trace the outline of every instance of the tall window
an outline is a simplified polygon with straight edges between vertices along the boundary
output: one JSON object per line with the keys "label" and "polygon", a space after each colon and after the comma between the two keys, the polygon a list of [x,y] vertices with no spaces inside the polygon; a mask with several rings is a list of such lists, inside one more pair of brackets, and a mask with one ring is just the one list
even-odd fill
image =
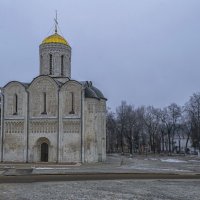
{"label": "tall window", "polygon": [[43,57],[44,56],[40,55],[40,61],[41,67],[43,64]]}
{"label": "tall window", "polygon": [[62,54],[61,59],[61,74],[63,77],[64,73],[64,56]]}
{"label": "tall window", "polygon": [[40,114],[47,114],[46,107],[46,103],[47,99],[46,96],[46,92],[44,92],[43,95],[43,112]]}
{"label": "tall window", "polygon": [[69,114],[74,114],[74,94],[75,93],[71,92],[71,110]]}
{"label": "tall window", "polygon": [[14,99],[13,104],[14,110],[13,115],[17,115],[18,113],[18,95],[16,94],[14,94]]}
{"label": "tall window", "polygon": [[53,65],[52,60],[52,54],[50,54],[49,67],[49,71],[50,75],[52,75],[53,67],[52,63]]}

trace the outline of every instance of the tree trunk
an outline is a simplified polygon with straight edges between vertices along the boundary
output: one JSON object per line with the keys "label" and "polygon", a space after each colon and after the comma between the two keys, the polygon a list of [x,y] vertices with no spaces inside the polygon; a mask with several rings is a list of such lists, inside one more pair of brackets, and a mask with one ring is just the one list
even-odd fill
{"label": "tree trunk", "polygon": [[164,144],[165,146],[164,141],[164,136],[163,132],[161,132],[161,136],[162,146],[162,152],[164,152]]}
{"label": "tree trunk", "polygon": [[185,148],[185,153],[187,151],[189,139],[190,137],[190,132],[187,136]]}
{"label": "tree trunk", "polygon": [[169,132],[168,135],[168,144],[169,150],[168,148],[169,152],[169,155],[171,155],[171,140]]}
{"label": "tree trunk", "polygon": [[121,139],[120,143],[121,141],[121,153],[124,154],[124,150],[123,141],[123,132],[121,130],[121,136],[120,141]]}

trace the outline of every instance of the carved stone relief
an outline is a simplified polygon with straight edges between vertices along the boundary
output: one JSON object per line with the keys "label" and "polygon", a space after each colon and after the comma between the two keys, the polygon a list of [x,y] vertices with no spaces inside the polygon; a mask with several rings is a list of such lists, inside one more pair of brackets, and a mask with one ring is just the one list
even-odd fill
{"label": "carved stone relief", "polygon": [[31,121],[30,126],[30,133],[56,133],[57,131],[57,123],[56,121],[42,120],[43,121],[39,120],[37,121]]}

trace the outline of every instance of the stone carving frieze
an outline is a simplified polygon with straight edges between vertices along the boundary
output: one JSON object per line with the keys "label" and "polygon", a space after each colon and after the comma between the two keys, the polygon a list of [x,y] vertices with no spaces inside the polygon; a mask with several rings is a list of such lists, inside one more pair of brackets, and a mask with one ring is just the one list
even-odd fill
{"label": "stone carving frieze", "polygon": [[24,133],[24,122],[22,121],[6,121],[5,124],[5,134],[20,134]]}
{"label": "stone carving frieze", "polygon": [[70,120],[68,121],[64,121],[63,124],[63,132],[66,133],[79,133],[80,131],[80,126],[81,128],[80,124],[80,122],[81,121],[77,120],[72,121],[74,120]]}
{"label": "stone carving frieze", "polygon": [[30,133],[56,133],[57,131],[58,123],[56,121],[44,120],[38,120],[36,121],[31,121],[30,124]]}

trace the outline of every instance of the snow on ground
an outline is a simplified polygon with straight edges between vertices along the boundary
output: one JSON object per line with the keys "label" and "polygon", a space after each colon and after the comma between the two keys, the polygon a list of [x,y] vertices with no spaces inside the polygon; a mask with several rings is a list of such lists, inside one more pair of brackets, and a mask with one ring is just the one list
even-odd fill
{"label": "snow on ground", "polygon": [[127,169],[125,170],[130,169],[132,169],[145,171],[152,172],[159,172],[163,171],[168,172],[184,172],[188,173],[189,172],[193,172],[189,170],[178,169],[170,168],[156,168],[148,167],[138,166],[130,165],[126,165],[124,166],[119,167],[122,169]]}
{"label": "snow on ground", "polygon": [[197,156],[185,155],[184,156],[176,155],[169,156],[165,155],[140,155],[134,154],[132,158],[128,155],[114,154],[108,154],[106,162],[100,163],[94,163],[90,164],[88,163],[72,165],[63,164],[61,165],[51,164],[45,165],[47,164],[18,164],[14,165],[1,163],[0,166],[0,171],[1,169],[0,176],[3,172],[10,173],[19,173],[19,170],[15,172],[10,169],[28,169],[32,168],[32,174],[55,174],[59,173],[62,174],[67,173],[86,172],[90,172],[111,173],[109,172],[117,173],[136,172],[136,173],[140,172],[145,173],[143,172],[152,173],[150,172],[157,173],[168,173],[166,172],[173,173],[181,172],[184,173],[191,173],[200,174],[200,160]]}
{"label": "snow on ground", "polygon": [[[121,164],[117,165],[115,169],[121,171],[133,172],[162,173],[200,173],[200,167],[199,162],[200,164],[200,159],[196,156],[187,155],[181,156],[177,155],[171,156],[163,155],[165,156],[155,155],[147,155],[149,156],[141,155],[134,155],[134,157],[132,158],[124,156],[122,157],[121,155]],[[111,158],[112,160],[112,155]]]}
{"label": "snow on ground", "polygon": [[155,161],[159,160],[156,158],[146,158],[143,160],[147,161],[150,160]]}
{"label": "snow on ground", "polygon": [[187,161],[176,159],[159,159],[163,162],[167,162],[174,163],[187,163]]}
{"label": "snow on ground", "polygon": [[55,168],[47,167],[32,167],[33,169],[40,170],[60,170],[71,169],[69,168],[57,168],[53,167]]}
{"label": "snow on ground", "polygon": [[189,160],[187,161],[194,162],[200,162],[200,160]]}

